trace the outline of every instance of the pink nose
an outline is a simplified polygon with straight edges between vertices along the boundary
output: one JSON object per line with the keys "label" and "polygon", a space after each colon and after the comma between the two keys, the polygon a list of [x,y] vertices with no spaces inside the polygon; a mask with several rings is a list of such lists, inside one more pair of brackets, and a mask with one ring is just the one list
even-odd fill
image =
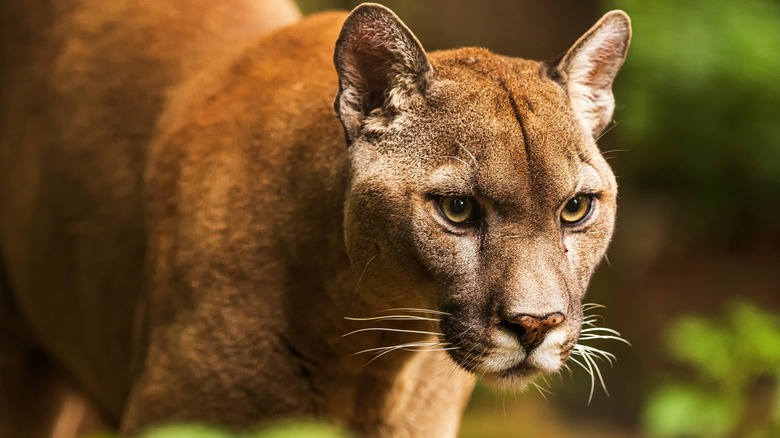
{"label": "pink nose", "polygon": [[541,318],[525,314],[518,315],[507,319],[509,323],[509,327],[518,337],[522,346],[528,350],[532,349],[542,343],[546,334],[553,328],[564,322],[565,316],[561,313],[556,312]]}

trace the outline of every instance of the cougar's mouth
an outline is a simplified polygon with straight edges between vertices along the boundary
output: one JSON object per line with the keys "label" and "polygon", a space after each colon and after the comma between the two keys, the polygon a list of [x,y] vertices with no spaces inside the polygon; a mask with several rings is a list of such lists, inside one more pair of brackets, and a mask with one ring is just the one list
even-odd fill
{"label": "cougar's mouth", "polygon": [[519,376],[523,376],[539,372],[536,368],[524,362],[518,364],[498,373],[498,376],[503,378]]}
{"label": "cougar's mouth", "polygon": [[[613,364],[617,357],[612,353],[587,344],[592,340],[615,341],[630,345],[616,330],[598,325],[599,315],[590,314],[593,310],[604,307],[593,303],[585,303],[582,307],[584,314],[571,321],[568,329],[562,327],[549,331],[543,341],[529,348],[521,347],[516,331],[513,336],[509,331],[500,329],[501,325],[480,324],[468,319],[443,316],[440,320],[441,341],[449,346],[447,350],[452,360],[463,369],[474,374],[490,385],[502,389],[522,389],[532,384],[542,392],[547,392],[534,381],[542,375],[556,372],[573,364],[585,371],[590,377],[591,386],[588,401],[592,398],[597,384],[607,393],[606,385],[599,367],[599,362]],[[571,327],[573,321],[577,328]]]}
{"label": "cougar's mouth", "polygon": [[512,335],[502,330],[493,330],[480,333],[469,333],[452,336],[449,343],[459,345],[459,348],[448,351],[451,357],[460,367],[480,377],[488,384],[503,389],[520,389],[530,384],[542,374],[559,371],[571,353],[571,349],[564,340],[565,335],[561,332],[551,332],[543,342],[532,348],[523,348]]}

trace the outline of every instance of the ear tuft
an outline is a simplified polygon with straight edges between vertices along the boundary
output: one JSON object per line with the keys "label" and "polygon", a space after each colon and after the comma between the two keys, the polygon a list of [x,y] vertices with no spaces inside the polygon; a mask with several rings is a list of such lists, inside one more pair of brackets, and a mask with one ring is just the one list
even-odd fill
{"label": "ear tuft", "polygon": [[601,134],[611,120],[614,110],[614,99],[612,91],[613,81],[625,59],[631,38],[631,25],[629,16],[624,11],[616,10],[607,13],[587,32],[583,35],[563,57],[557,67],[557,72],[564,82],[574,111],[584,128],[595,137]]}
{"label": "ear tuft", "polygon": [[432,68],[423,48],[415,36],[392,11],[383,6],[369,3],[356,7],[345,21],[336,45],[334,60],[339,79],[339,91],[333,106],[344,127],[348,142],[354,140],[366,118],[380,115],[390,117],[407,109],[422,97],[426,77]]}

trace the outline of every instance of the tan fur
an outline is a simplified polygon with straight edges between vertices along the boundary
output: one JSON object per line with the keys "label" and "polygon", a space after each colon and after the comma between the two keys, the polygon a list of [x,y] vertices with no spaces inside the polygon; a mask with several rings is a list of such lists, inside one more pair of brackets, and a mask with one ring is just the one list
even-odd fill
{"label": "tan fur", "polygon": [[[0,247],[7,276],[5,322],[35,341],[126,434],[165,421],[200,420],[244,429],[277,418],[314,417],[340,424],[364,436],[454,436],[476,372],[501,385],[522,386],[539,373],[558,370],[580,333],[582,299],[590,276],[606,250],[614,226],[616,179],[595,146],[596,131],[566,93],[572,76],[609,86],[626,53],[629,30],[626,16],[617,12],[605,17],[613,36],[584,38],[558,65],[508,58],[475,47],[425,54],[416,39],[390,11],[376,5],[357,8],[344,25],[345,13],[322,13],[263,37],[249,1],[228,7],[184,6],[184,2],[81,2],[53,12],[38,24],[44,35],[26,28],[5,57],[19,60],[4,73],[0,189]],[[547,315],[558,311],[567,317],[536,349],[526,352],[504,323],[515,314]],[[477,227],[455,228],[437,211],[435,195],[473,196],[485,216]],[[441,321],[389,321],[380,326],[443,334],[367,331],[341,336],[374,325],[344,317],[374,317],[393,308],[430,308]],[[568,199],[581,192],[593,193],[597,200],[591,219],[579,229],[563,229],[557,216]],[[370,363],[358,351],[425,340],[461,349],[420,353],[398,349]],[[606,45],[607,58],[577,57],[584,46],[599,54]],[[295,18],[289,11],[272,22],[273,27]],[[612,116],[586,106],[600,120]]]}

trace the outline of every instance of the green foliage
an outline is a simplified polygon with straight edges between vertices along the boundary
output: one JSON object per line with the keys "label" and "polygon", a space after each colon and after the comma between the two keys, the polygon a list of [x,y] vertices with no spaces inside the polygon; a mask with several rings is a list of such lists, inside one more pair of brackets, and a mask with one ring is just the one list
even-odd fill
{"label": "green foliage", "polygon": [[203,425],[185,425],[170,425],[156,428],[141,435],[141,438],[227,438],[237,438],[238,436],[218,429]]}
{"label": "green foliage", "polygon": [[780,315],[773,314],[744,302],[737,302],[730,306],[723,320],[691,316],[678,319],[671,324],[666,334],[666,348],[672,358],[688,366],[695,374],[688,382],[668,382],[660,386],[651,396],[644,412],[645,429],[651,436],[666,437],[714,437],[737,436],[764,437],[777,436],[780,432]]}
{"label": "green foliage", "polygon": [[632,18],[634,33],[629,56],[616,88],[618,107],[616,118],[622,124],[608,137],[619,136],[620,147],[632,151],[624,156],[629,168],[621,169],[624,180],[643,189],[672,196],[676,204],[688,207],[684,212],[697,219],[699,229],[706,232],[735,229],[748,223],[773,228],[780,218],[780,205],[767,201],[780,198],[780,89],[777,82],[780,65],[780,3],[772,0],[741,0],[643,1],[607,0],[608,7],[624,8]]}
{"label": "green foliage", "polygon": [[[322,438],[349,438],[348,434],[332,426],[318,423],[306,422],[285,422],[253,432],[241,433],[230,432],[211,426],[199,424],[174,424],[158,427],[141,434],[138,438],[309,438],[313,437]],[[83,438],[118,438],[114,435],[105,433],[87,436]]]}

